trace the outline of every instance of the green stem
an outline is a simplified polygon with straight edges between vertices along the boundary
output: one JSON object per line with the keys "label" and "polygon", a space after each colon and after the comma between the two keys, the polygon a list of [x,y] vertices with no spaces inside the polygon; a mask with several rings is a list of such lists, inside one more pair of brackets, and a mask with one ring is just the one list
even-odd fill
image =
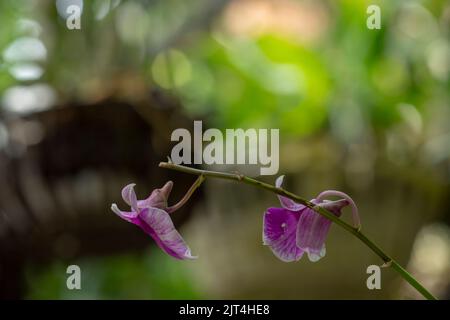
{"label": "green stem", "polygon": [[398,262],[393,259],[388,255],[379,247],[362,233],[360,229],[352,226],[325,209],[312,203],[307,200],[292,193],[286,190],[245,176],[240,174],[229,173],[197,169],[165,162],[161,162],[159,165],[160,167],[190,174],[198,175],[202,177],[209,177],[237,181],[258,187],[286,197],[306,206],[320,214],[335,223],[349,232],[359,239],[384,261],[384,266],[391,267],[396,271],[412,286],[426,298],[430,300],[436,300],[436,298],[425,288],[407,271],[398,264]]}

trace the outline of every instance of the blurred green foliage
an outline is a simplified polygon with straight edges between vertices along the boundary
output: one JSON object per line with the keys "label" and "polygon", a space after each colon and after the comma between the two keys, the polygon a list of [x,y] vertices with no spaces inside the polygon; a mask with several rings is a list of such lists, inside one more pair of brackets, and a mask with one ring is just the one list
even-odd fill
{"label": "blurred green foliage", "polygon": [[205,298],[190,276],[189,267],[168,256],[154,246],[151,251],[147,251],[141,254],[130,254],[105,257],[85,258],[69,262],[79,266],[81,270],[81,290],[67,290],[66,281],[70,274],[66,274],[68,264],[58,261],[48,266],[43,267],[31,266],[27,269],[27,283],[28,293],[26,298],[31,299],[198,299]]}
{"label": "blurred green foliage", "polygon": [[[30,36],[30,28],[23,28],[24,20],[36,21],[42,30],[37,37],[46,45],[48,55],[42,80],[53,86],[63,97],[72,96],[83,97],[89,86],[107,86],[112,77],[120,77],[120,72],[132,72],[142,75],[144,80],[174,92],[192,115],[210,119],[218,127],[279,127],[285,135],[310,135],[331,126],[331,133],[348,143],[370,134],[370,128],[388,128],[403,119],[398,107],[401,103],[412,104],[422,117],[426,115],[431,102],[437,100],[448,101],[448,61],[449,45],[445,1],[362,1],[352,0],[330,1],[282,1],[279,6],[290,6],[290,11],[274,10],[271,16],[263,7],[272,1],[230,1],[231,5],[225,8],[225,15],[219,15],[201,25],[203,17],[197,15],[211,2],[200,0],[192,1],[189,6],[182,1],[122,1],[99,0],[84,2],[82,20],[82,30],[68,30],[56,11],[54,1],[46,1],[38,7],[35,3],[4,1],[1,5],[0,49],[6,49],[17,37]],[[368,4],[378,4],[382,8],[382,30],[369,30],[366,26]],[[308,19],[312,22],[290,32],[279,28],[285,14],[291,14],[286,19],[297,20]],[[1,63],[0,87],[2,91],[18,82],[7,71],[9,64]],[[251,11],[245,9],[263,10],[266,21],[255,21]],[[253,21],[239,29],[231,26],[245,19]],[[193,21],[200,25],[189,29]],[[435,56],[443,61],[433,62]],[[439,74],[440,62],[444,71]],[[230,33],[229,28],[238,29]],[[261,32],[252,31],[263,28]]]}

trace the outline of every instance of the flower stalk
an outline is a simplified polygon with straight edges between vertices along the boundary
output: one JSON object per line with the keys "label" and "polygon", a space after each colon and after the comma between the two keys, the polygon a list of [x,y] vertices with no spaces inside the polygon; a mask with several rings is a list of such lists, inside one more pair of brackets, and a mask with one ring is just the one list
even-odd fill
{"label": "flower stalk", "polygon": [[204,175],[199,175],[197,179],[179,202],[172,206],[168,207],[166,211],[169,213],[173,212],[177,210],[183,206],[190,198],[193,194],[197,188],[199,188],[205,179]]}
{"label": "flower stalk", "polygon": [[200,176],[200,183],[207,177],[230,180],[247,184],[264,189],[277,194],[288,198],[298,203],[302,204],[335,223],[359,239],[377,255],[381,258],[385,267],[390,267],[400,274],[405,281],[406,281],[427,299],[432,300],[437,299],[424,287],[407,271],[395,260],[387,254],[364,234],[362,232],[358,222],[354,227],[327,210],[305,199],[286,190],[243,175],[238,173],[230,173],[197,169],[193,168],[166,162],[160,162],[159,167],[163,168]]}

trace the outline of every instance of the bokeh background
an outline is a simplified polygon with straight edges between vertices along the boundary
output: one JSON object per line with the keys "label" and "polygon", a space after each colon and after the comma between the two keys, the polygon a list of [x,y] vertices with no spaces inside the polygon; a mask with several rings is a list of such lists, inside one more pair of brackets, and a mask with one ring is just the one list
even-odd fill
{"label": "bokeh background", "polygon": [[[382,269],[382,290],[366,289],[366,267],[382,261],[343,229],[333,226],[327,240],[327,256],[315,264],[305,258],[296,263],[282,263],[261,243],[262,215],[266,207],[279,205],[274,194],[222,181],[207,181],[187,206],[174,214],[175,223],[199,260],[181,262],[163,254],[146,234],[116,217],[109,209],[113,201],[125,208],[119,193],[123,185],[135,181],[141,198],[171,178],[176,184],[170,202],[178,201],[195,177],[166,171],[156,166],[170,154],[172,129],[183,127],[192,130],[193,120],[202,120],[206,128],[280,128],[280,174],[286,174],[286,188],[309,199],[328,188],[348,192],[359,205],[364,231],[440,298],[450,298],[450,249],[450,89],[450,2],[443,0],[189,0],[93,0],[27,1],[1,0],[0,7],[0,292],[1,298],[52,299],[180,299],[214,298],[333,299],[415,299],[420,297],[390,269]],[[82,291],[66,289],[66,267],[77,263],[82,270]],[[82,7],[81,30],[68,30],[65,9],[72,3]],[[370,30],[366,27],[367,7],[373,3],[381,7],[381,30]],[[275,177],[259,177],[271,183]],[[246,172],[245,166],[230,169]]]}

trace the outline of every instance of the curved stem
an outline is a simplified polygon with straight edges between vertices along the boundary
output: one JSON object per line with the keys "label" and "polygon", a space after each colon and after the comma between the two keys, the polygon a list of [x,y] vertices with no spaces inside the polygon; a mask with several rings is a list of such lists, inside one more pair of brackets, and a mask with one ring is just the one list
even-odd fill
{"label": "curved stem", "polygon": [[169,213],[173,212],[177,210],[185,204],[190,198],[195,191],[202,183],[205,179],[204,175],[199,175],[197,179],[196,180],[183,197],[179,202],[174,205],[167,208],[166,211]]}
{"label": "curved stem", "polygon": [[379,247],[362,233],[359,229],[352,226],[325,209],[312,203],[311,202],[288,191],[282,188],[271,185],[245,176],[240,174],[229,173],[197,169],[165,162],[160,162],[159,167],[195,175],[236,181],[252,185],[289,198],[308,207],[335,223],[349,232],[359,239],[384,261],[384,266],[390,266],[396,271],[412,286],[426,298],[432,300],[436,300],[436,298],[425,288],[409,273]]}

